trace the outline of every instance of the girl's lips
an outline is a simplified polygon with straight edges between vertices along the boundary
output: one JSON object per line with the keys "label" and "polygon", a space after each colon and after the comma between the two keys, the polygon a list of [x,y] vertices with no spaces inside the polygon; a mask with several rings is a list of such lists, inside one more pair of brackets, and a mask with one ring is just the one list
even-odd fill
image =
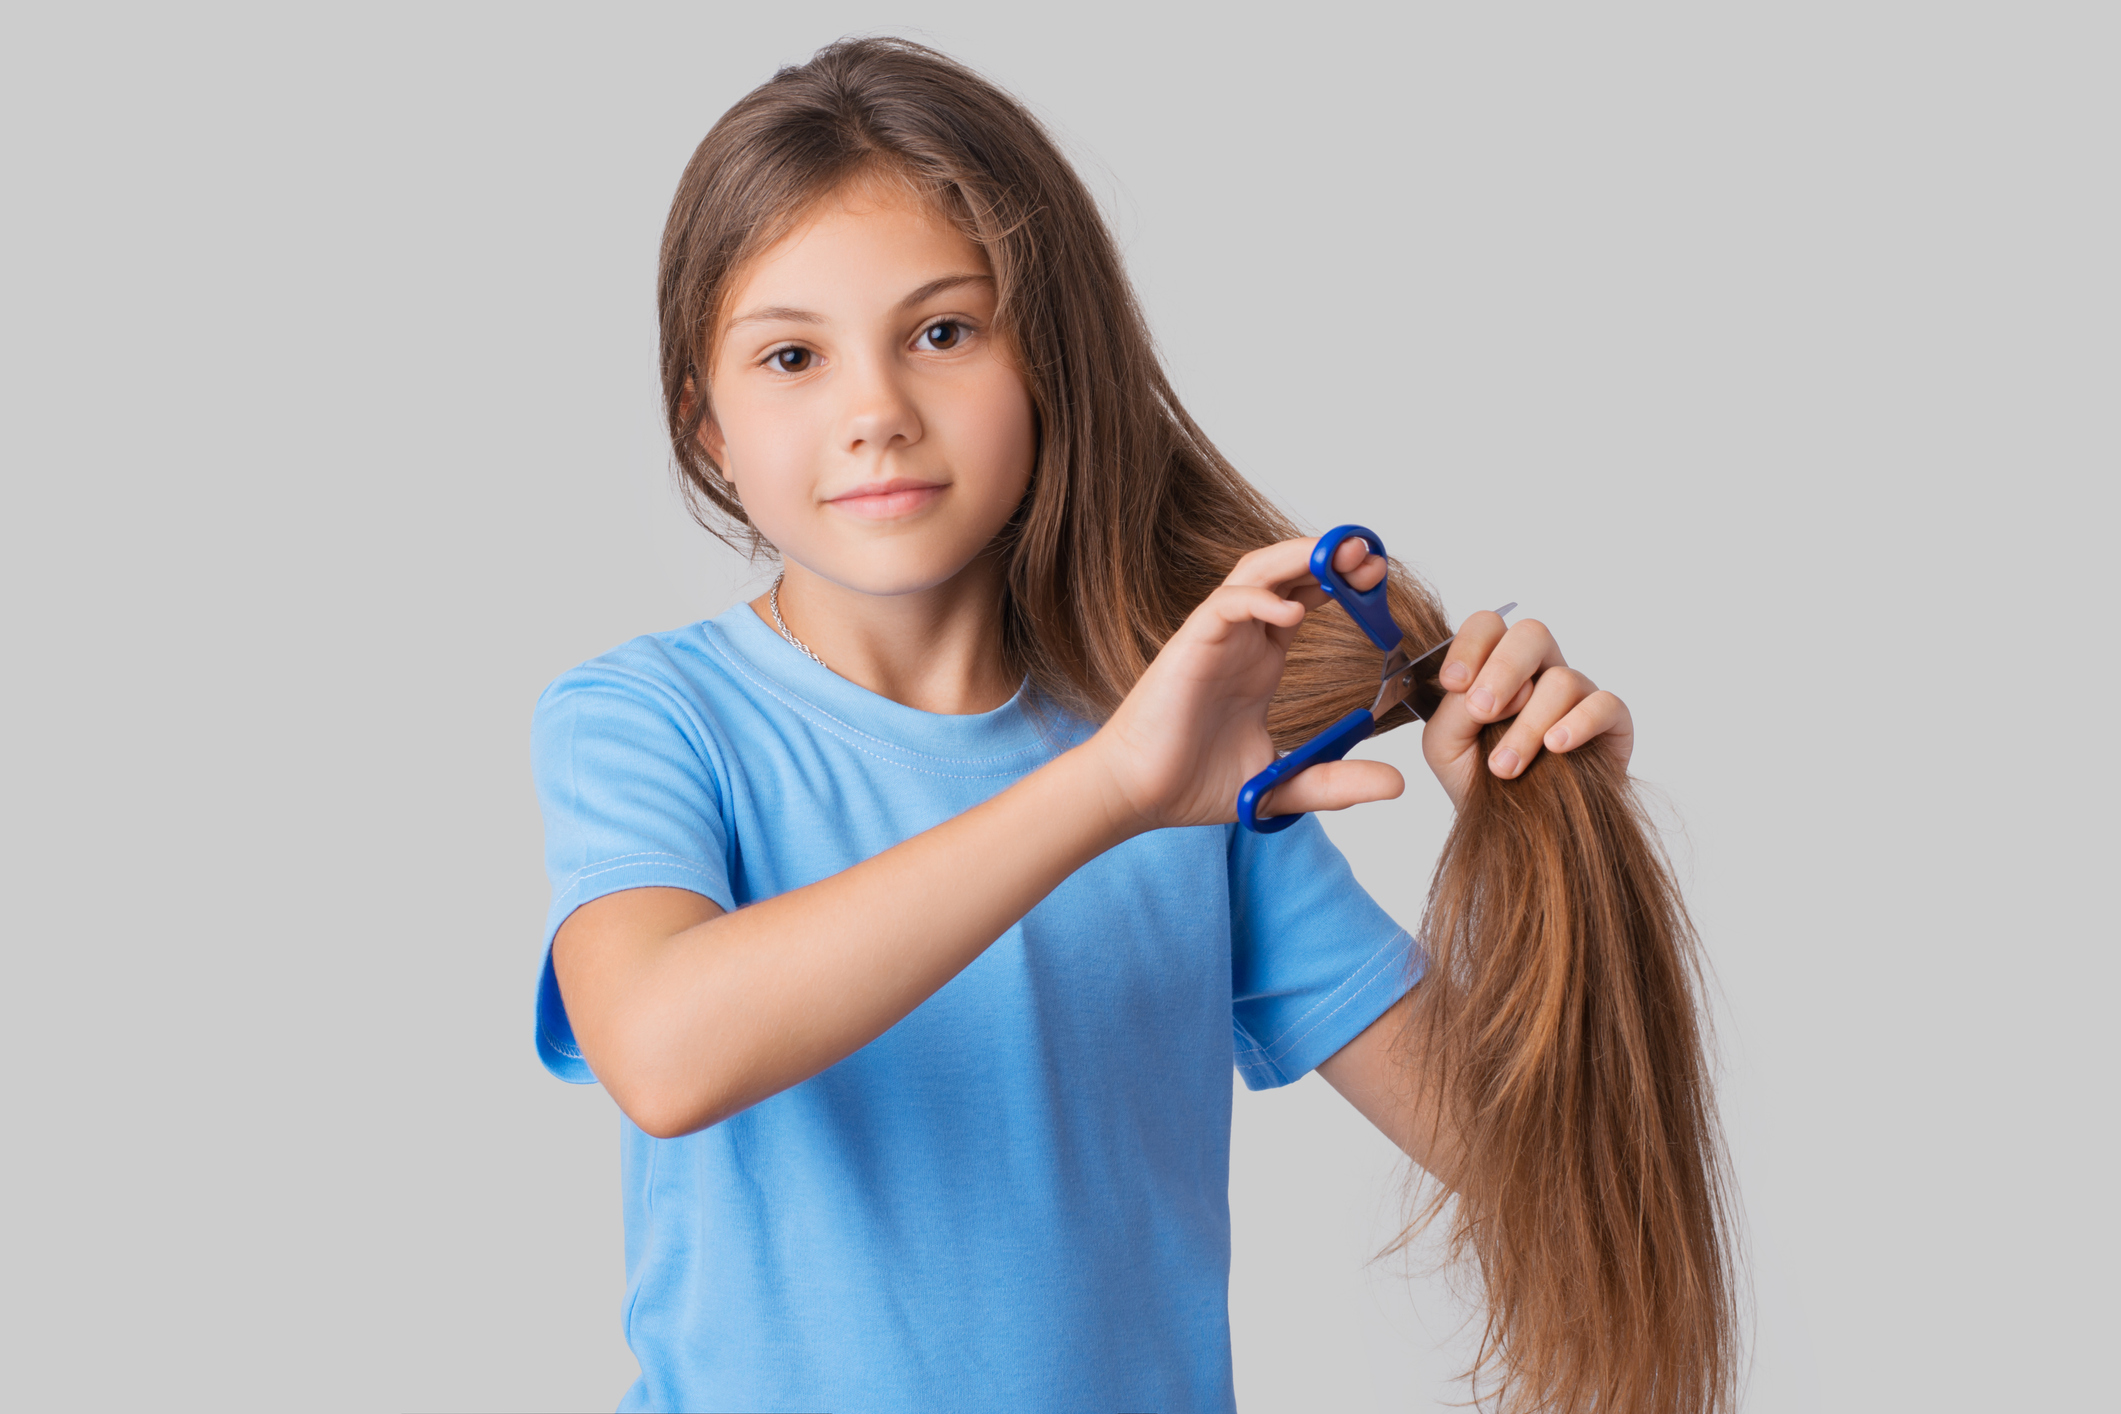
{"label": "girl's lips", "polygon": [[827,504],[861,518],[877,520],[894,518],[910,514],[925,507],[938,499],[946,488],[942,485],[906,480],[893,480],[854,490],[832,499]]}

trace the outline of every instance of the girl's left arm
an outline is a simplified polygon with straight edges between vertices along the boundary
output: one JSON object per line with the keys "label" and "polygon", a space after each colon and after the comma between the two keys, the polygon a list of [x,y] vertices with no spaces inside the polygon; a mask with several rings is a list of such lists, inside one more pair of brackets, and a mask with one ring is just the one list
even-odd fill
{"label": "girl's left arm", "polygon": [[1443,1121],[1439,1093],[1427,1081],[1434,1071],[1419,1058],[1406,1056],[1403,1049],[1415,1034],[1405,1023],[1417,992],[1411,990],[1361,1033],[1318,1066],[1319,1073],[1360,1112],[1422,1168],[1447,1186],[1453,1186],[1455,1144]]}
{"label": "girl's left arm", "polygon": [[[1484,766],[1504,780],[1520,776],[1542,748],[1560,755],[1595,741],[1624,765],[1633,751],[1633,721],[1625,703],[1567,664],[1547,626],[1531,618],[1510,626],[1490,611],[1466,619],[1450,649],[1440,676],[1448,695],[1423,729],[1423,756],[1457,808],[1475,771],[1482,768],[1478,747],[1483,726],[1515,716],[1515,720]],[[1318,1068],[1329,1083],[1426,1171],[1451,1187],[1456,1146],[1443,1121],[1439,1093],[1429,1081],[1435,1071],[1421,1056],[1404,1053],[1420,1034],[1405,1024],[1419,990],[1418,986]]]}

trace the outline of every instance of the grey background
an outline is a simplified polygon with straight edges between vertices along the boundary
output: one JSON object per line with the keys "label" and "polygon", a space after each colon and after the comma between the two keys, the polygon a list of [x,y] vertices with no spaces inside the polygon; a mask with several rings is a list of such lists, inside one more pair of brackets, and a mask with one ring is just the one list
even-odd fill
{"label": "grey background", "polygon": [[[854,30],[923,36],[1014,88],[1054,125],[1107,205],[1189,406],[1240,465],[1313,526],[1365,519],[1463,611],[1513,598],[1552,624],[1575,661],[1630,699],[1719,981],[1725,1110],[1747,1210],[1757,1305],[1753,1411],[2106,1406],[2113,1319],[2112,539],[2116,466],[2116,26],[2105,6],[1186,7],[895,3],[803,6],[108,8],[15,13],[4,55],[8,864],[7,1402],[461,1409],[609,1407],[626,1384],[614,1107],[544,1077],[529,1040],[543,884],[525,734],[542,683],[624,638],[714,614],[761,579],[682,518],[658,437],[651,295],[657,231],[681,163],[721,109],[779,64]],[[1237,1102],[1232,1321],[1247,1410],[1426,1410],[1449,1398],[1461,1314],[1442,1282],[1368,1264],[1395,1213],[1393,1153],[1317,1080]],[[1413,919],[1446,813],[1421,776],[1405,801],[1333,822],[1373,892]],[[1417,742],[1403,733],[1372,748],[1418,773]]]}

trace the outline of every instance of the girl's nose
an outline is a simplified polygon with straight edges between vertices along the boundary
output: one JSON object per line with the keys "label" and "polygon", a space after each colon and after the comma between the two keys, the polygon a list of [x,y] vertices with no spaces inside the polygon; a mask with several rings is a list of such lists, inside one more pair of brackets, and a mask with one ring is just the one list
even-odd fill
{"label": "girl's nose", "polygon": [[923,431],[917,409],[889,365],[868,364],[847,382],[848,399],[844,424],[845,450],[878,452],[919,441]]}

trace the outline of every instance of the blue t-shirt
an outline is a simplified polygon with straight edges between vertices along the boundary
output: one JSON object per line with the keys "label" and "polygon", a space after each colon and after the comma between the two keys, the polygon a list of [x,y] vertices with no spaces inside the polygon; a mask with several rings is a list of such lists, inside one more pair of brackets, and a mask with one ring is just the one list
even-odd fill
{"label": "blue t-shirt", "polygon": [[[1162,830],[1132,839],[1081,868],[950,982],[879,1038],[820,1074],[703,1131],[664,1141],[622,1124],[627,1336],[643,1371],[622,1409],[907,1411],[1230,1410],[1228,1154],[1232,1063],[1255,1090],[1294,1081],[1358,1034],[1412,985],[1409,938],[1363,891],[1313,818],[1268,837],[1225,826]],[[563,675],[540,699],[533,732],[553,894],[537,1013],[538,1054],[561,1079],[590,1083],[549,965],[550,936],[573,910],[603,894],[649,885],[689,889],[730,910],[827,877],[972,807],[1083,738],[1088,728],[1014,702],[980,716],[929,715],[874,695],[806,659],[741,604],[713,621],[638,640]]]}

